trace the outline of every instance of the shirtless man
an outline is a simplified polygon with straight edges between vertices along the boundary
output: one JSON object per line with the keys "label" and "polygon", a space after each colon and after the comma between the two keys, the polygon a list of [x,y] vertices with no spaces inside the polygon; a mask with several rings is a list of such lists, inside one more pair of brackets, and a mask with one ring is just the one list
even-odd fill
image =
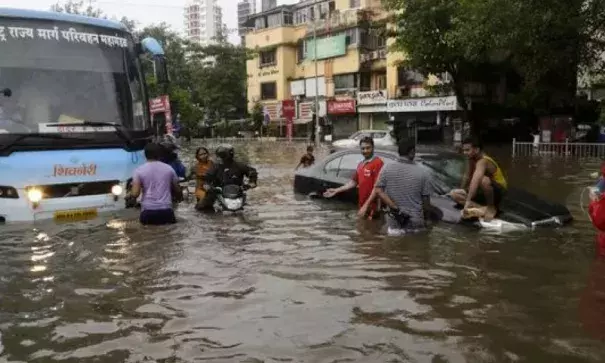
{"label": "shirtless man", "polygon": [[[485,205],[483,216],[484,220],[488,221],[493,219],[496,215],[502,198],[508,187],[506,179],[502,170],[493,158],[487,155],[483,150],[479,141],[472,139],[465,139],[462,143],[462,150],[469,160],[465,176],[463,177],[461,189],[455,189],[450,192],[451,197],[459,204],[464,206],[463,215],[470,215],[469,208],[477,208],[481,209],[481,205]],[[477,193],[480,189],[482,193]]]}

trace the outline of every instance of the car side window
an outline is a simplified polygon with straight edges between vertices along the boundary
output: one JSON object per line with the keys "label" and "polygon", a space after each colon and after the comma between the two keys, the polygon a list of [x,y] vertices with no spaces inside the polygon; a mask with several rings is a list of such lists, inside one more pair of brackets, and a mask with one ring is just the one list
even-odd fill
{"label": "car side window", "polygon": [[323,172],[328,175],[335,176],[339,175],[338,174],[339,166],[343,157],[337,157],[332,160],[328,161],[324,166]]}
{"label": "car side window", "polygon": [[360,154],[348,154],[343,156],[339,167],[338,176],[340,178],[345,178],[349,179],[353,176],[356,171],[359,164],[363,159],[363,156]]}
{"label": "car side window", "polygon": [[387,135],[386,134],[385,132],[376,132],[371,136],[375,139],[378,139],[383,138]]}

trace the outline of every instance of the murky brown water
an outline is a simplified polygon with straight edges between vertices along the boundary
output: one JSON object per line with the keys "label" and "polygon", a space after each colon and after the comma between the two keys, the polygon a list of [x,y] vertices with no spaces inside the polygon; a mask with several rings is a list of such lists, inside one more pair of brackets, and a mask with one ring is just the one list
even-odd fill
{"label": "murky brown water", "polygon": [[503,235],[492,235],[450,226],[438,226],[426,236],[393,240],[373,233],[371,228],[355,221],[355,212],[347,206],[295,197],[291,190],[292,173],[303,147],[279,149],[253,146],[247,152],[261,173],[260,187],[250,193],[250,207],[244,216],[199,216],[188,205],[179,209],[180,224],[166,228],[143,228],[137,224],[135,211],[126,211],[117,219],[65,226],[42,225],[37,230],[8,228],[0,235],[0,331],[3,350],[0,361],[21,362],[426,362],[605,362],[605,344],[597,338],[605,336],[605,269],[593,260],[593,231],[579,204],[580,193],[597,163],[526,160],[507,165],[512,183],[569,205],[578,221],[562,230]]}

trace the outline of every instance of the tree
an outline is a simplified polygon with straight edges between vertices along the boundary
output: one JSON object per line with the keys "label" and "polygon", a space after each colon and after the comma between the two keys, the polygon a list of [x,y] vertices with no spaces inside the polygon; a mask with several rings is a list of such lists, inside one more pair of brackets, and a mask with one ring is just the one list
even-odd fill
{"label": "tree", "polygon": [[246,62],[248,58],[248,53],[246,49],[240,46],[235,46],[229,43],[218,43],[202,47],[199,55],[202,59],[211,60],[195,71],[195,80],[200,90],[199,94],[200,102],[209,113],[220,119],[228,117],[242,117],[246,114],[247,102],[245,97],[247,76],[246,67]]}
{"label": "tree", "polygon": [[[108,16],[103,13],[100,9],[92,7],[90,3],[86,6],[82,0],[78,1],[73,0],[69,0],[63,5],[59,2],[51,6],[50,10],[52,11],[87,16],[91,17],[108,19]],[[125,17],[123,17],[118,21],[126,26],[129,31],[134,31],[136,26],[136,22]]]}
{"label": "tree", "polygon": [[453,79],[452,86],[461,106],[465,107],[464,87],[469,82],[480,82],[489,85],[504,79],[513,95],[510,99],[518,106],[533,110],[551,110],[574,102],[578,68],[602,69],[604,42],[602,35],[605,28],[605,1],[600,0],[385,0],[387,8],[394,14],[392,21],[396,26],[393,34],[395,38],[394,50],[406,53],[406,64],[426,75],[448,72]]}
{"label": "tree", "polygon": [[460,1],[452,0],[385,0],[385,6],[392,12],[394,25],[389,35],[394,38],[392,50],[404,52],[405,56],[402,66],[418,71],[424,75],[449,73],[452,79],[452,86],[459,103],[466,112],[467,104],[464,93],[464,88],[468,74],[472,71],[472,65],[481,55],[474,54],[469,57],[463,46],[454,36],[459,19],[464,16],[463,7]]}
{"label": "tree", "polygon": [[84,1],[69,0],[63,5],[59,2],[51,6],[51,11],[60,12],[79,15],[83,15],[91,17],[100,18],[107,18],[100,9],[94,8],[89,4],[88,6],[84,5]]}
{"label": "tree", "polygon": [[[139,31],[134,31],[135,38],[141,39],[151,37],[157,39],[164,49],[167,62],[170,84],[167,90],[159,89],[154,76],[151,56],[146,54],[142,56],[142,63],[150,98],[167,93],[176,112],[180,113],[183,123],[194,129],[200,120],[207,116],[214,121],[230,117],[243,117],[246,113],[247,104],[245,96],[247,75],[246,64],[248,53],[245,48],[232,45],[226,41],[226,31],[219,33],[217,43],[203,46],[182,37],[165,23],[148,26]],[[62,12],[107,18],[100,10],[84,6],[84,2],[71,0],[64,5],[57,4],[52,6],[52,10]],[[121,21],[132,31],[137,23],[123,17]]]}
{"label": "tree", "polygon": [[264,119],[263,109],[263,105],[258,101],[256,101],[253,106],[251,114],[251,117],[254,130],[259,132],[259,134],[262,134],[262,130]]}

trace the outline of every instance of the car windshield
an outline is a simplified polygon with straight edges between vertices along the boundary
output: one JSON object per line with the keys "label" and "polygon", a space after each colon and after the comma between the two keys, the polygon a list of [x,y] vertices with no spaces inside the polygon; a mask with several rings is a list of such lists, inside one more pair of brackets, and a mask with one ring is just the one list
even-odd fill
{"label": "car windshield", "polygon": [[457,181],[461,181],[465,172],[467,163],[465,158],[461,157],[451,156],[445,157],[422,157],[422,163],[435,170],[443,174],[448,177]]}
{"label": "car windshield", "polygon": [[[50,125],[75,123],[86,121],[115,123],[132,130],[148,130],[148,109],[144,104],[143,89],[140,65],[137,59],[132,37],[127,33],[113,29],[47,20],[7,18],[0,18],[0,89],[10,90],[10,96],[3,96],[0,92],[0,134],[55,133],[71,129]],[[79,132],[105,131],[116,132],[113,127],[97,129],[87,128]]]}

